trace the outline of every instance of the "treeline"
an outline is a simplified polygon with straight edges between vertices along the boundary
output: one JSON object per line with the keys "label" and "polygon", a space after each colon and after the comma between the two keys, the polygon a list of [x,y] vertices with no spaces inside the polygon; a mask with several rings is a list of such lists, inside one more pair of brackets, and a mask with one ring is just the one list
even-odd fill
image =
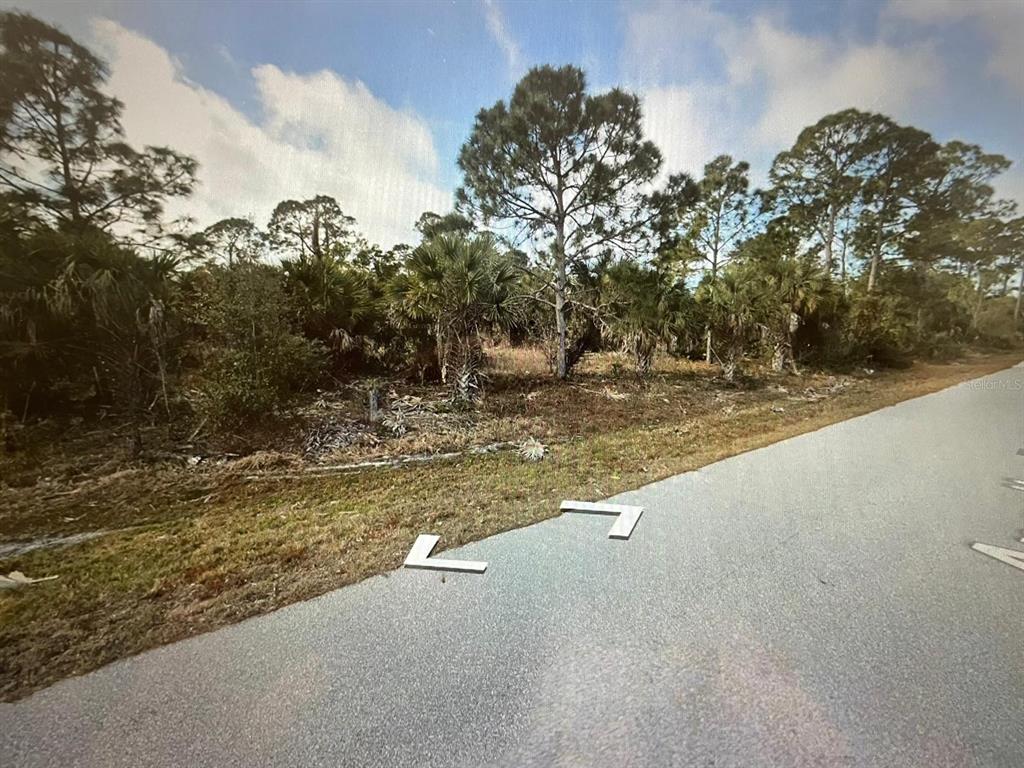
{"label": "treeline", "polygon": [[706,358],[732,380],[746,360],[762,360],[780,371],[799,363],[892,365],[917,356],[948,356],[972,342],[1007,345],[1020,341],[1024,224],[1011,203],[996,199],[990,181],[1009,166],[1007,159],[962,142],[938,143],[927,133],[876,114],[848,110],[824,117],[774,160],[766,190],[751,189],[748,164],[723,155],[708,163],[701,179],[663,174],[660,150],[643,137],[640,100],[622,90],[590,95],[582,72],[574,67],[532,69],[507,100],[480,111],[458,160],[465,179],[452,214],[424,213],[417,221],[420,243],[383,250],[367,242],[336,200],[324,195],[280,202],[266,224],[233,217],[196,232],[188,220],[167,221],[167,202],[190,195],[199,170],[195,161],[169,148],[129,146],[120,125],[121,103],[104,93],[105,64],[66,34],[26,14],[2,13],[0,22],[0,318],[1,410],[16,417],[107,409],[129,416],[137,427],[151,420],[188,418],[215,428],[272,413],[300,391],[355,375],[399,375],[444,381],[456,402],[471,403],[483,385],[483,341],[488,338],[549,349],[553,376],[566,377],[586,352],[615,347],[629,353],[639,376],[648,374],[656,352]]}

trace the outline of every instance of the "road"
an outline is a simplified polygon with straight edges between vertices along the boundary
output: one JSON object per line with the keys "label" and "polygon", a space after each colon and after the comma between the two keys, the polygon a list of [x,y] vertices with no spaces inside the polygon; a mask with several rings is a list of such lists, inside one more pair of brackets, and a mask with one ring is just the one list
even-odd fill
{"label": "road", "polygon": [[612,500],[646,508],[629,541],[607,539],[610,517],[570,514],[447,552],[446,557],[489,561],[483,575],[403,570],[65,681],[13,705],[0,705],[0,764],[7,766],[460,766],[716,766],[1021,767],[1024,763],[1024,572],[969,549],[973,540],[1023,550],[1024,494],[1001,483],[1024,473],[1024,368],[1018,367],[650,485]]}

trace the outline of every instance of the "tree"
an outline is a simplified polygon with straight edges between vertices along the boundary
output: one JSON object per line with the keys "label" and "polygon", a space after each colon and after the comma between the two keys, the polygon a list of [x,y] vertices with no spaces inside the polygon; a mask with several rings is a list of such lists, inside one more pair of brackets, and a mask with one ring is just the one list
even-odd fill
{"label": "tree", "polygon": [[867,292],[875,290],[882,261],[887,255],[897,258],[904,255],[908,236],[908,224],[912,219],[928,181],[928,175],[935,169],[934,160],[939,148],[929,134],[916,128],[901,126],[884,117],[875,134],[867,144],[869,168],[861,193],[863,206],[855,233],[855,240],[869,261]]}
{"label": "tree", "polygon": [[666,273],[628,261],[619,261],[603,272],[601,289],[603,302],[606,306],[607,326],[611,337],[632,357],[637,375],[644,378],[650,373],[659,343],[671,347],[679,337],[686,333],[691,314],[691,298],[683,282]]}
{"label": "tree", "polygon": [[34,393],[51,407],[70,389],[75,400],[90,400],[129,417],[133,430],[133,450],[142,449],[141,427],[147,411],[158,402],[169,416],[169,319],[178,269],[177,261],[164,252],[147,259],[97,231],[80,236],[44,230],[21,242],[10,243],[0,251],[0,359],[5,373],[1,390],[12,408],[16,401],[25,414]]}
{"label": "tree", "polygon": [[981,218],[1004,217],[1010,214],[1009,204],[994,199],[994,190],[990,184],[991,179],[1009,167],[1010,161],[1001,155],[986,153],[976,145],[953,141],[939,148],[932,158],[916,201],[916,211],[907,223],[907,234],[904,244],[904,255],[910,262],[961,270],[970,269],[971,257],[966,249],[972,222]]}
{"label": "tree", "polygon": [[420,233],[423,240],[428,240],[442,234],[457,234],[467,236],[471,235],[474,230],[473,222],[458,212],[453,212],[443,215],[428,211],[421,214],[415,226]]}
{"label": "tree", "polygon": [[756,335],[765,315],[765,297],[741,275],[735,264],[731,265],[720,277],[714,291],[710,292],[708,282],[704,282],[698,287],[697,299],[705,304],[709,323],[716,338],[720,339],[722,369],[726,382],[733,382],[738,371],[740,362],[746,348],[756,340]]}
{"label": "tree", "polygon": [[272,246],[299,259],[322,258],[334,248],[352,249],[356,243],[353,228],[356,220],[344,214],[336,200],[331,196],[320,195],[303,201],[284,200],[275,207],[268,225],[268,237]]}
{"label": "tree", "polygon": [[61,31],[29,15],[8,12],[0,13],[0,70],[5,74],[0,94],[0,184],[17,203],[34,212],[41,220],[77,234],[93,228],[123,236],[129,228],[148,238],[160,237],[164,202],[168,198],[189,195],[195,183],[196,160],[164,147],[147,147],[139,152],[124,142],[120,116],[123,104],[101,91],[108,75],[105,65],[86,48]]}
{"label": "tree", "polygon": [[[713,292],[719,270],[732,248],[749,229],[753,218],[752,199],[749,193],[748,163],[741,161],[734,164],[730,155],[721,155],[705,165],[703,178],[698,184],[700,198],[684,217],[684,248],[702,261],[709,274],[709,290]],[[712,334],[709,326],[706,330],[706,361],[710,363],[712,354]]]}
{"label": "tree", "polygon": [[1019,273],[1019,277],[1013,317],[1016,324],[1021,320],[1022,301],[1024,303],[1024,217],[1017,217],[1008,222],[1005,241],[1006,251],[1005,259],[1012,267],[1013,272]]}
{"label": "tree", "polygon": [[879,115],[849,109],[823,117],[816,124],[802,130],[792,148],[779,154],[774,161],[770,173],[774,193],[786,207],[789,217],[816,237],[822,246],[825,271],[831,275],[834,267],[834,247],[840,223],[847,218],[861,191],[873,140],[887,119]]}
{"label": "tree", "polygon": [[788,363],[794,373],[798,373],[793,341],[794,335],[809,314],[815,311],[828,291],[829,281],[822,265],[812,258],[794,255],[794,251],[752,247],[753,257],[745,260],[738,266],[737,277],[746,283],[755,294],[762,311],[759,321],[763,327],[765,340],[769,348],[773,371],[781,372]]}
{"label": "tree", "polygon": [[450,385],[455,402],[466,403],[471,402],[480,389],[483,358],[481,334],[488,329],[506,327],[517,317],[521,295],[518,284],[518,272],[510,259],[498,252],[489,236],[469,238],[453,234],[442,234],[428,241],[415,250],[392,285],[391,296],[399,311],[410,320],[428,323],[435,341],[443,381]]}
{"label": "tree", "polygon": [[265,238],[252,221],[242,218],[225,218],[206,228],[202,234],[203,244],[215,257],[219,257],[230,267],[237,262],[252,262],[260,260],[265,244]]}
{"label": "tree", "polygon": [[646,195],[644,187],[654,180],[661,166],[661,156],[655,145],[642,137],[640,99],[617,88],[600,95],[587,95],[584,73],[576,66],[532,68],[518,83],[507,106],[503,100],[478,112],[470,137],[460,151],[458,163],[464,175],[464,185],[457,195],[461,206],[477,211],[485,221],[509,222],[550,247],[538,249],[551,255],[553,303],[557,341],[556,368],[560,379],[569,374],[567,350],[567,314],[573,305],[568,277],[573,263],[586,261],[602,251],[630,252],[640,245],[653,223],[670,212],[679,193],[686,189],[693,197],[692,182],[678,176],[663,195]]}
{"label": "tree", "polygon": [[352,352],[359,352],[366,356],[368,340],[374,330],[365,323],[377,314],[377,302],[370,289],[369,273],[366,269],[348,264],[336,253],[318,258],[293,259],[282,261],[286,288],[292,297],[299,324],[307,338],[319,341],[332,352],[336,363],[340,363],[341,355]]}

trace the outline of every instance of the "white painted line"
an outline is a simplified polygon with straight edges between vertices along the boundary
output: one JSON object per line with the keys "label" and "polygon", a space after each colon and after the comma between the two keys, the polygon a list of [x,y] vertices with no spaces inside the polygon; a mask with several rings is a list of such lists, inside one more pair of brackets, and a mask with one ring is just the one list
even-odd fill
{"label": "white painted line", "polygon": [[[970,546],[972,549],[994,558],[1013,567],[1024,571],[1024,552],[976,542]],[[1024,538],[1020,541],[1024,542]]]}
{"label": "white painted line", "polygon": [[409,568],[480,573],[485,572],[488,564],[482,561],[468,561],[437,558],[430,558],[429,555],[440,539],[438,535],[422,534],[417,537],[403,565]]}
{"label": "white painted line", "polygon": [[1008,478],[1003,481],[1003,486],[1007,488],[1020,491],[1024,491],[1024,480]]}
{"label": "white painted line", "polygon": [[643,508],[638,506],[622,505],[606,503],[597,503],[577,501],[562,501],[560,510],[583,513],[617,515],[617,519],[609,531],[609,538],[628,540],[643,512]]}

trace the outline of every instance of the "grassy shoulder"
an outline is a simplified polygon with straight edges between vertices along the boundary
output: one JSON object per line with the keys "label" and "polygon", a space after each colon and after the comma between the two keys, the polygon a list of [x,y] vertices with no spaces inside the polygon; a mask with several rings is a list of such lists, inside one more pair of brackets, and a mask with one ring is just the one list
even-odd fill
{"label": "grassy shoulder", "polygon": [[[418,533],[439,533],[446,548],[554,516],[563,498],[599,499],[739,453],[1005,368],[1021,361],[1020,353],[971,357],[951,364],[917,364],[906,370],[844,376],[814,374],[782,376],[745,390],[720,389],[710,371],[695,363],[659,371],[649,386],[625,385],[599,370],[585,371],[574,384],[558,384],[541,378],[501,382],[478,415],[456,431],[446,421],[428,441],[425,428],[396,437],[390,451],[424,448],[435,453],[533,436],[550,445],[546,459],[527,463],[515,451],[463,452],[458,458],[346,472],[331,471],[332,461],[373,457],[369,449],[355,444],[317,464],[297,458],[227,463],[205,470],[170,463],[125,467],[107,459],[62,475],[44,473],[52,454],[23,456],[0,467],[22,482],[7,485],[0,495],[0,541],[41,541],[100,533],[96,537],[0,557],[0,573],[19,570],[32,577],[59,576],[56,580],[0,593],[0,697],[11,701],[64,677],[87,672],[113,660],[323,593],[399,566]],[[30,478],[26,466],[41,464]]]}

